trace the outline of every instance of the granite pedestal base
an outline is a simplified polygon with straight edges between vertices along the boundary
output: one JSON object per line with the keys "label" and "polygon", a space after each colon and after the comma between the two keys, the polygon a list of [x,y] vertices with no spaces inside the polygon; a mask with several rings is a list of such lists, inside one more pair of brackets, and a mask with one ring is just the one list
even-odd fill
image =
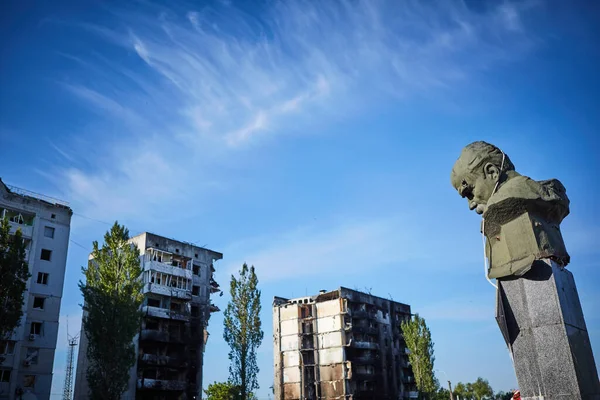
{"label": "granite pedestal base", "polygon": [[572,273],[550,260],[538,260],[526,274],[518,278],[503,278],[498,280],[497,304],[496,309],[497,321],[512,355],[517,379],[522,398],[552,400],[565,399],[600,400],[600,385],[589,338],[581,306]]}

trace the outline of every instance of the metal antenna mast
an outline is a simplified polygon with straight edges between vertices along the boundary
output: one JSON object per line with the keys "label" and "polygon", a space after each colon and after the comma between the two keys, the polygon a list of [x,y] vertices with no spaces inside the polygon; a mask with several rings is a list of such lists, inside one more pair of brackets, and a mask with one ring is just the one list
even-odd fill
{"label": "metal antenna mast", "polygon": [[79,333],[73,337],[69,335],[68,326],[68,315],[67,318],[67,336],[69,348],[68,349],[67,360],[67,364],[65,374],[65,378],[63,390],[63,400],[73,400],[73,380],[74,358],[74,353],[79,337]]}

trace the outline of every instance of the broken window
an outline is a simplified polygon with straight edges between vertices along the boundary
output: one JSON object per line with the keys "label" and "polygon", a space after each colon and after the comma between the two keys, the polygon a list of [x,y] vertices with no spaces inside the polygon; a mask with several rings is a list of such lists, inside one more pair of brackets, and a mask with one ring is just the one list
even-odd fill
{"label": "broken window", "polygon": [[200,287],[195,285],[192,288],[192,294],[196,296],[200,295]]}
{"label": "broken window", "polygon": [[52,251],[47,249],[42,249],[41,251],[41,255],[40,259],[42,260],[51,261],[51,257]]}
{"label": "broken window", "polygon": [[29,347],[31,348],[27,348],[26,356],[25,360],[32,364],[37,364],[38,362],[39,348]]}
{"label": "broken window", "polygon": [[9,369],[0,369],[0,382],[10,382],[11,372],[11,370]]}
{"label": "broken window", "polygon": [[0,354],[5,355],[10,355],[14,354],[15,345],[15,341],[9,341],[11,340],[7,341],[0,341]]}
{"label": "broken window", "polygon": [[199,317],[200,313],[199,307],[195,305],[192,305],[191,308],[191,316],[194,317]]}
{"label": "broken window", "polygon": [[193,274],[199,276],[200,276],[200,266],[196,265],[195,263],[193,266]]}
{"label": "broken window", "polygon": [[42,323],[40,322],[32,322],[31,325],[30,330],[30,334],[41,335],[42,329]]}
{"label": "broken window", "polygon": [[48,273],[38,272],[37,281],[38,284],[42,284],[47,285],[48,283]]}
{"label": "broken window", "polygon": [[147,379],[156,379],[156,369],[145,369],[143,372],[143,377]]}
{"label": "broken window", "polygon": [[45,298],[43,297],[34,297],[33,308],[43,310],[44,308]]}
{"label": "broken window", "polygon": [[161,307],[161,301],[158,299],[152,298],[148,298],[147,300],[147,304],[148,306],[157,307]]}
{"label": "broken window", "polygon": [[147,320],[145,323],[145,325],[146,329],[151,330],[159,330],[159,322],[157,321],[151,320]]}

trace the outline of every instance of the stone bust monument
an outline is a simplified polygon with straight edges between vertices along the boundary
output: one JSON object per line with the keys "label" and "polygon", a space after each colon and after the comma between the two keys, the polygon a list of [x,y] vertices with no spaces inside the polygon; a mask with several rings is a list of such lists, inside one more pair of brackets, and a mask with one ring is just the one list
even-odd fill
{"label": "stone bust monument", "polygon": [[470,208],[483,216],[482,231],[486,239],[486,255],[489,261],[488,278],[499,278],[513,276],[521,276],[530,270],[536,259],[551,259],[564,268],[569,262],[569,256],[566,250],[560,229],[560,223],[569,213],[569,201],[564,186],[556,179],[536,181],[517,173],[513,164],[508,156],[495,146],[482,141],[478,141],[467,145],[454,165],[451,175],[451,183],[461,196],[467,199]]}

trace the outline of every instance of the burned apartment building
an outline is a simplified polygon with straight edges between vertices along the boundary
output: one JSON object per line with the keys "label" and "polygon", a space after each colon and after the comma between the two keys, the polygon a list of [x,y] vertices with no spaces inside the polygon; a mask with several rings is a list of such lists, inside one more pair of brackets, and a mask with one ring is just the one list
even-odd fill
{"label": "burned apartment building", "polygon": [[[201,399],[204,349],[208,338],[207,324],[212,313],[220,310],[210,301],[210,295],[221,291],[213,277],[215,261],[222,259],[222,254],[217,252],[150,233],[143,233],[129,240],[140,249],[144,298],[142,306],[143,317],[139,332],[134,339],[137,355],[136,362],[131,371],[128,389],[123,395],[122,399],[178,399]],[[88,362],[86,358],[87,338],[82,331],[75,386],[75,399],[87,399],[89,395],[85,377]]]}
{"label": "burned apartment building", "polygon": [[407,355],[408,351],[400,327],[401,322],[410,318],[411,310],[408,305],[342,287],[331,292],[321,291],[318,295],[293,299],[275,297],[273,307],[274,353],[275,376],[274,381],[275,400],[359,399],[397,400],[417,397],[414,379]]}

